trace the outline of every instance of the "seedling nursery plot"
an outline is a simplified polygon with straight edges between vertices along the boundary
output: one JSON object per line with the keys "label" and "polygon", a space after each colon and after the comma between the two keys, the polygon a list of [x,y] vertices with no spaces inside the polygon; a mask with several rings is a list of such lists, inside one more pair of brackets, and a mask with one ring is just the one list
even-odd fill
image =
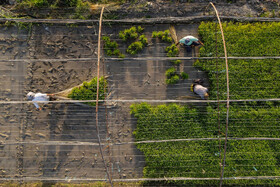
{"label": "seedling nursery plot", "polygon": [[[14,104],[10,101],[24,101],[28,91],[54,93],[79,85],[68,94],[69,100],[95,100],[97,93],[97,25],[86,25],[40,24],[20,29],[13,25],[1,27],[3,35],[1,65],[3,71],[1,82],[8,82],[1,89],[1,100],[6,101],[0,111],[4,117],[0,119],[1,129],[1,146],[3,159],[0,163],[1,177],[5,179],[37,180],[74,182],[99,180],[108,181],[108,173],[112,179],[151,179],[166,180],[153,182],[148,180],[140,184],[153,184],[215,185],[219,182],[225,150],[226,156],[224,171],[224,184],[233,185],[279,185],[279,180],[265,179],[253,179],[240,180],[240,177],[255,177],[280,176],[279,161],[279,122],[280,116],[279,101],[246,101],[230,102],[228,137],[226,151],[224,147],[225,142],[226,106],[225,102],[211,102],[219,99],[226,100],[226,81],[224,59],[198,60],[180,60],[175,58],[186,57],[224,57],[220,31],[216,22],[204,22],[200,24],[174,25],[178,39],[188,35],[198,36],[205,46],[196,47],[190,52],[176,45],[169,28],[170,24],[142,25],[104,25],[102,33],[102,57],[100,69],[99,112],[96,118],[96,101],[81,102],[79,106],[74,102],[52,102],[45,104],[43,111],[37,111],[32,103],[20,102]],[[279,99],[280,63],[278,59],[229,59],[230,99],[236,100],[257,99]],[[223,24],[229,56],[253,57],[266,56],[280,56],[279,23],[228,23]],[[209,89],[210,100],[206,103],[189,90],[193,80],[201,78]],[[199,102],[177,103],[164,103],[171,99],[181,101],[194,100]],[[11,56],[15,59],[33,59],[28,61],[7,61]],[[139,99],[153,100],[154,102],[140,102]],[[97,131],[96,120],[99,121],[99,137]],[[102,158],[99,142],[104,154]]]}

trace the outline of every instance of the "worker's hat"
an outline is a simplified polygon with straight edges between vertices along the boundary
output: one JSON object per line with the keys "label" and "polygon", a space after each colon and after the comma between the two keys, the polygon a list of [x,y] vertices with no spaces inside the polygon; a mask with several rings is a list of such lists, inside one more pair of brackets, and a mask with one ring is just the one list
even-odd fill
{"label": "worker's hat", "polygon": [[207,99],[208,99],[209,95],[207,92],[204,94],[204,98]]}
{"label": "worker's hat", "polygon": [[191,84],[190,90],[193,92],[194,92],[194,84]]}
{"label": "worker's hat", "polygon": [[27,95],[27,99],[30,100],[31,100],[35,97],[35,93],[31,92],[30,91]]}

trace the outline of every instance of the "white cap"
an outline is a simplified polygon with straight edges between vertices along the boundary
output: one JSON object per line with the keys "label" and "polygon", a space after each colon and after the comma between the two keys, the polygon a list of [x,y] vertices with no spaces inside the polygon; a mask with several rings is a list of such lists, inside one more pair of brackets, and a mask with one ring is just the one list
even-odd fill
{"label": "white cap", "polygon": [[30,92],[27,94],[27,98],[28,100],[32,100],[34,98],[35,94],[36,93]]}

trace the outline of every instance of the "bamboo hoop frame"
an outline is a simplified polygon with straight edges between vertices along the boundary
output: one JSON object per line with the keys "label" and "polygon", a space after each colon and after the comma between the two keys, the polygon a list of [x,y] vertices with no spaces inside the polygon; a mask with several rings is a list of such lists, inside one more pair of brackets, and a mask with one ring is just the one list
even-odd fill
{"label": "bamboo hoop frame", "polygon": [[113,187],[113,185],[112,180],[105,161],[102,148],[101,146],[101,142],[99,130],[98,110],[99,94],[99,77],[100,77],[99,73],[100,67],[100,63],[101,39],[101,34],[102,22],[102,18],[104,10],[104,8],[103,6],[101,12],[100,16],[99,25],[98,43],[98,53],[97,70],[97,88],[96,105],[96,129],[97,133],[98,141],[100,152],[106,172],[110,185]]}
{"label": "bamboo hoop frame", "polygon": [[227,99],[226,106],[227,110],[226,115],[226,121],[225,138],[224,148],[223,161],[221,170],[220,181],[220,186],[222,186],[224,173],[224,170],[226,158],[226,152],[227,146],[228,132],[229,114],[229,81],[228,64],[227,53],[225,40],[222,26],[218,12],[216,8],[212,2],[210,2],[210,5],[214,8],[219,24],[221,32],[223,42],[225,57],[226,70],[226,74],[227,92]]}

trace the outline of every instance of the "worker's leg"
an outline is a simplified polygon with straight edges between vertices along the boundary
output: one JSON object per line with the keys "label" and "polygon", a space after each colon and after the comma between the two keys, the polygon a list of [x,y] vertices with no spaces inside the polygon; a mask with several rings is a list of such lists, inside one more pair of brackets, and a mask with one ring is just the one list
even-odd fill
{"label": "worker's leg", "polygon": [[188,45],[185,45],[186,50],[188,53],[192,51],[192,47]]}

